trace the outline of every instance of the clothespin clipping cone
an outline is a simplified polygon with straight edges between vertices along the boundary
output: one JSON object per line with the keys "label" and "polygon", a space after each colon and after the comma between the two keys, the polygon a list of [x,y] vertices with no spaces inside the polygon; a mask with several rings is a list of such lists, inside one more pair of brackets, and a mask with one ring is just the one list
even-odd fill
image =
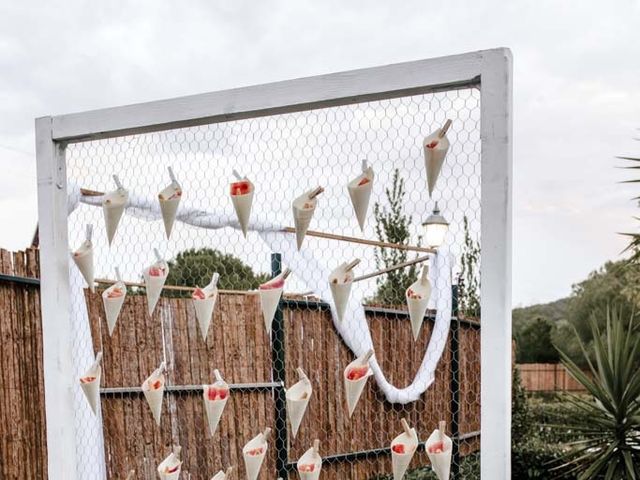
{"label": "clothespin clipping cone", "polygon": [[97,415],[98,406],[100,403],[100,385],[102,370],[101,365],[103,353],[100,350],[97,354],[93,363],[80,379],[80,385],[85,396],[93,413]]}
{"label": "clothespin clipping cone", "polygon": [[227,468],[226,472],[221,470],[212,477],[211,480],[230,480],[230,476],[232,471],[233,471],[233,467],[231,466]]}
{"label": "clothespin clipping cone", "polygon": [[118,267],[115,268],[117,281],[105,290],[102,294],[103,305],[105,313],[109,335],[112,335],[119,315],[125,300],[127,289],[125,284],[122,280],[120,272]]}
{"label": "clothespin clipping cone", "polygon": [[166,381],[165,376],[166,365],[163,361],[158,368],[142,383],[142,389],[155,421],[158,426],[160,425],[164,390]]}
{"label": "clothespin clipping cone", "polygon": [[151,316],[160,297],[162,289],[163,288],[169,273],[169,267],[166,261],[162,257],[157,249],[154,248],[154,253],[157,260],[143,271],[143,276],[145,281],[149,315]]}
{"label": "clothespin clipping cone", "polygon": [[435,187],[442,167],[447,153],[450,147],[450,143],[446,134],[451,125],[451,120],[447,120],[443,126],[428,136],[423,141],[423,148],[429,195],[431,196]]}
{"label": "clothespin clipping cone", "polygon": [[261,307],[268,336],[271,334],[271,326],[281,298],[286,278],[290,275],[291,271],[287,269],[267,282],[259,286],[259,291]]}
{"label": "clothespin clipping cone", "polygon": [[408,308],[414,341],[418,339],[419,334],[428,305],[431,293],[431,285],[428,278],[428,265],[422,267],[420,278],[415,282],[406,290],[405,295]]}
{"label": "clothespin clipping cone", "polygon": [[246,470],[247,480],[257,480],[268,448],[268,440],[271,433],[271,428],[266,428],[264,432],[258,434],[245,445],[242,450]]}
{"label": "clothespin clipping cone", "polygon": [[401,480],[409,466],[418,446],[418,438],[415,429],[410,427],[404,417],[401,421],[403,428],[403,432],[394,438],[391,443],[392,464],[393,476],[393,480]]}
{"label": "clothespin clipping cone", "polygon": [[235,170],[233,170],[233,174],[236,180],[230,184],[230,196],[242,231],[245,238],[247,237],[248,228],[254,196],[255,188],[254,184],[246,177],[242,176]]}
{"label": "clothespin clipping cone", "polygon": [[297,248],[300,250],[308,229],[317,205],[317,196],[323,192],[325,188],[319,187],[316,188],[304,193],[293,201],[292,206],[296,236]]}
{"label": "clothespin clipping cone", "polygon": [[172,230],[177,214],[177,212],[183,193],[182,187],[176,178],[171,166],[167,168],[171,181],[172,182],[157,194],[159,202],[167,239],[169,240]]}
{"label": "clothespin clipping cone", "polygon": [[337,267],[330,275],[329,280],[330,289],[331,291],[337,316],[339,322],[342,322],[352,287],[354,277],[353,268],[360,263],[360,259],[356,259],[351,262],[346,262]]}
{"label": "clothespin clipping cone", "polygon": [[109,245],[111,245],[114,238],[129,197],[128,191],[125,189],[117,175],[113,175],[113,179],[117,186],[116,190],[109,192],[103,196],[102,204],[106,230]]}
{"label": "clothespin clipping cone", "polygon": [[372,167],[368,166],[367,161],[363,159],[362,169],[362,173],[348,183],[347,188],[358,223],[362,231],[364,230],[369,204],[375,176]]}
{"label": "clothespin clipping cone", "polygon": [[93,229],[93,225],[87,223],[85,239],[81,245],[71,255],[73,260],[87,284],[87,285],[91,292],[95,292],[94,271],[94,255],[92,239]]}
{"label": "clothespin clipping cone", "polygon": [[343,374],[346,399],[349,413],[349,417],[351,417],[362,394],[368,378],[373,374],[368,362],[373,355],[373,350],[369,350],[361,356],[352,361],[345,369]]}
{"label": "clothespin clipping cone", "polygon": [[205,410],[207,419],[207,423],[210,435],[213,436],[216,430],[225,407],[230,395],[229,385],[224,381],[218,369],[215,369],[214,374],[216,379],[214,383],[210,385],[203,385],[203,397]]}
{"label": "clothespin clipping cone", "polygon": [[219,278],[219,273],[214,273],[210,283],[205,288],[196,288],[192,295],[193,304],[203,340],[206,340],[213,313],[218,296],[218,289],[217,285]]}
{"label": "clothespin clipping cone", "polygon": [[446,435],[446,421],[439,421],[439,428],[432,433],[425,443],[425,447],[434,472],[439,480],[449,480],[450,476],[451,459],[452,451],[452,439]]}
{"label": "clothespin clipping cone", "polygon": [[180,446],[174,446],[172,453],[167,456],[158,466],[157,471],[161,480],[177,480],[180,475],[182,462],[180,458],[181,448]]}
{"label": "clothespin clipping cone", "polygon": [[286,390],[287,411],[293,437],[296,437],[299,427],[306,412],[312,393],[312,386],[309,379],[300,366],[297,370],[299,377],[299,381]]}
{"label": "clothespin clipping cone", "polygon": [[298,461],[297,464],[297,469],[301,480],[316,480],[319,478],[322,467],[322,458],[319,452],[319,440],[316,439],[312,447],[306,451]]}

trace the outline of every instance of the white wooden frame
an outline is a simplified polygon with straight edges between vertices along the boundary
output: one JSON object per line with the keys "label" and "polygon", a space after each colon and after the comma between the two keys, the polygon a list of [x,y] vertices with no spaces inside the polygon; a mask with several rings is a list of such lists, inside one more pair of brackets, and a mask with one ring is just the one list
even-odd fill
{"label": "white wooden frame", "polygon": [[481,397],[481,464],[482,479],[510,479],[511,371],[511,245],[512,113],[512,59],[509,49],[494,49],[465,54],[332,74],[147,103],[37,119],[36,123],[41,269],[45,396],[47,425],[48,469],[49,480],[77,480],[74,433],[73,390],[76,386],[72,375],[70,307],[68,270],[67,195],[65,147],[69,143],[184,127],[389,98],[479,84],[481,91],[482,196],[481,207],[482,264]]}

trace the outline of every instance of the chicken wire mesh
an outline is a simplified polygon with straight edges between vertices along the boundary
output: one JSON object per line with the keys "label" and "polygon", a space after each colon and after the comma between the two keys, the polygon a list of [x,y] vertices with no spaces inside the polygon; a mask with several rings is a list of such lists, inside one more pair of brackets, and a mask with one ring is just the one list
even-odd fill
{"label": "chicken wire mesh", "polygon": [[[248,442],[269,427],[271,432],[258,478],[313,478],[314,472],[298,472],[298,461],[318,438],[322,465],[320,478],[393,479],[392,440],[403,431],[401,418],[416,429],[420,445],[407,469],[407,478],[435,478],[423,444],[442,419],[454,441],[452,472],[455,478],[479,478],[480,381],[479,350],[480,114],[480,91],[474,86],[457,89],[67,145],[66,158],[70,196],[69,243],[74,249],[84,241],[86,225],[92,223],[96,292],[91,293],[75,267],[71,277],[76,377],[84,376],[97,351],[104,352],[98,417],[94,416],[79,388],[76,399],[77,467],[79,478],[125,478],[131,469],[137,478],[157,478],[157,465],[177,446],[181,446],[181,479],[207,479],[233,465],[235,478],[254,478],[245,462]],[[450,293],[434,285],[431,306],[415,341],[406,307],[406,289],[418,279],[423,264],[434,265],[434,259],[355,282],[350,301],[364,306],[363,323],[349,306],[341,323],[331,316],[332,295],[327,294],[328,274],[342,263],[361,259],[353,274],[358,277],[425,256],[423,222],[437,204],[451,225],[438,255],[450,256],[453,282]],[[317,186],[323,187],[309,229],[336,235],[418,247],[407,250],[307,235],[298,254],[294,234],[280,230],[294,226],[291,201]],[[371,348],[387,386],[376,377],[369,379],[350,417],[342,373],[357,355]],[[422,140],[449,120],[453,120],[447,135],[451,145],[431,199],[427,190]],[[359,226],[345,185],[360,174],[363,158],[376,172],[364,230]],[[114,190],[113,173],[129,192],[129,203],[109,247],[100,193]],[[256,288],[286,268],[293,269],[268,334]],[[392,385],[402,390],[421,378],[419,368],[429,345],[441,342],[445,351],[428,359],[435,367],[433,383],[413,401],[389,402]],[[234,169],[255,185],[248,234],[237,228],[230,192]],[[213,434],[208,427],[202,385],[214,383],[216,368],[229,385],[228,400]],[[147,311],[147,292],[141,272],[156,261],[154,249],[168,262],[168,276],[160,299],[151,316]],[[171,167],[182,190],[177,219],[167,240],[157,194],[172,182],[166,168]],[[219,291],[210,325],[203,333],[191,298],[195,288],[208,285],[216,271]],[[140,387],[161,362],[167,363],[160,422],[157,426]],[[298,380],[298,366],[308,375],[312,392],[295,436],[286,394]],[[115,266],[127,284],[127,297],[110,336],[101,296],[116,281]],[[436,311],[453,310],[451,325],[444,330],[435,328]]]}

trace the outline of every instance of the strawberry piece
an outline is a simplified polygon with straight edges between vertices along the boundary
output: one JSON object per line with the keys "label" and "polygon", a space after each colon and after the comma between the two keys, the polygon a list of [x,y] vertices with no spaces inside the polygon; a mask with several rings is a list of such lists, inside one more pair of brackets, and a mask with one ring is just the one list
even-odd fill
{"label": "strawberry piece", "polygon": [[251,188],[250,182],[245,180],[246,181],[241,181],[232,183],[231,186],[231,192],[230,192],[232,196],[240,195],[244,195],[249,193]]}
{"label": "strawberry piece", "polygon": [[347,373],[347,379],[353,381],[358,380],[364,377],[368,372],[369,368],[367,366],[363,366],[361,367],[354,367],[350,369]]}
{"label": "strawberry piece", "polygon": [[166,469],[166,473],[174,473],[179,469],[180,465],[176,465],[175,467],[167,467]]}
{"label": "strawberry piece", "polygon": [[151,267],[150,267],[148,272],[150,276],[158,277],[159,276],[164,276],[164,268],[160,267],[153,266]]}
{"label": "strawberry piece", "polygon": [[404,454],[406,453],[404,444],[396,444],[392,446],[393,453],[394,452],[398,454]]}
{"label": "strawberry piece", "polygon": [[162,385],[162,381],[160,380],[156,380],[152,382],[151,383],[150,385],[151,389],[156,390],[160,389]]}
{"label": "strawberry piece", "polygon": [[434,148],[438,145],[439,142],[436,140],[433,141],[429,143],[430,144],[425,145],[425,148],[433,149]]}
{"label": "strawberry piece", "polygon": [[96,380],[97,377],[93,376],[85,376],[87,377],[82,377],[80,380],[81,383],[85,384],[90,383]]}
{"label": "strawberry piece", "polygon": [[275,278],[259,286],[259,289],[264,290],[283,288],[284,284],[284,278]]}
{"label": "strawberry piece", "polygon": [[219,400],[223,400],[227,398],[228,394],[228,389],[224,388],[209,387],[209,388],[207,392],[207,396],[208,400],[213,400],[211,401]]}
{"label": "strawberry piece", "polygon": [[124,294],[123,290],[120,288],[117,287],[112,289],[107,293],[107,298],[111,299],[112,298],[117,298],[123,296]]}
{"label": "strawberry piece", "polygon": [[181,197],[182,193],[182,191],[180,190],[176,191],[166,200],[172,200]]}
{"label": "strawberry piece", "polygon": [[428,447],[428,451],[429,453],[436,454],[443,453],[444,451],[444,446],[443,442],[437,442]]}
{"label": "strawberry piece", "polygon": [[313,472],[315,469],[315,464],[305,464],[303,465],[299,465],[298,468],[299,472],[305,472],[303,473]]}
{"label": "strawberry piece", "polygon": [[257,448],[247,451],[247,454],[251,456],[255,456],[263,454],[264,450],[264,448],[260,447],[258,448]]}
{"label": "strawberry piece", "polygon": [[205,293],[202,289],[198,288],[196,288],[192,295],[192,298],[195,299],[203,300],[206,298],[206,294]]}
{"label": "strawberry piece", "polygon": [[364,177],[358,182],[357,186],[367,185],[366,184],[370,183],[370,180],[368,178]]}

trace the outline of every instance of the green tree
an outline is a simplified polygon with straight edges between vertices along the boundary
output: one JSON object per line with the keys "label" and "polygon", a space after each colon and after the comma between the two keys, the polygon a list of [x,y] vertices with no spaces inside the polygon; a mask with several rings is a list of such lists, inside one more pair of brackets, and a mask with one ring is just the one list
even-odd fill
{"label": "green tree", "polygon": [[[629,243],[624,252],[631,252],[630,263],[637,265],[640,265],[640,233],[623,233],[622,235],[629,237]],[[638,164],[632,164],[631,166],[625,167],[632,170],[640,169],[640,158],[632,157],[618,157],[618,158],[634,162],[638,162]],[[624,183],[640,183],[640,178],[625,181]],[[633,200],[640,201],[640,196],[633,199]],[[640,217],[634,217],[636,221],[640,221]]]}
{"label": "green tree", "polygon": [[517,363],[554,363],[559,361],[559,356],[552,342],[552,332],[554,331],[555,325],[550,321],[541,317],[539,317],[532,322],[528,324],[516,338],[517,352]]}
{"label": "green tree", "polygon": [[[374,205],[374,216],[376,223],[375,227],[377,236],[380,241],[405,245],[409,245],[411,240],[410,227],[412,222],[410,217],[404,213],[405,194],[406,195],[404,179],[400,177],[399,170],[395,168],[391,189],[385,189],[388,206],[381,206],[377,201]],[[398,269],[388,273],[383,277],[379,277],[377,290],[373,300],[388,305],[401,305],[405,303],[405,291],[417,278],[418,266],[414,265],[402,269]],[[407,261],[408,257],[407,251],[397,249],[377,248],[375,254],[377,268],[387,268],[393,265]],[[420,245],[420,236],[416,244]]]}
{"label": "green tree", "polygon": [[220,276],[218,284],[220,289],[241,290],[247,290],[256,288],[270,277],[266,274],[256,273],[239,259],[229,254],[225,254],[210,248],[203,248],[199,249],[189,249],[179,253],[174,260],[169,261],[169,273],[166,284],[171,285],[186,286],[193,287],[198,286],[203,287],[209,283],[214,272],[218,272]]}
{"label": "green tree", "polygon": [[472,238],[466,214],[463,219],[464,233],[465,234],[463,251],[461,258],[461,271],[458,279],[459,293],[459,309],[462,315],[466,317],[479,318],[481,313],[480,292],[480,244],[478,240]]}

